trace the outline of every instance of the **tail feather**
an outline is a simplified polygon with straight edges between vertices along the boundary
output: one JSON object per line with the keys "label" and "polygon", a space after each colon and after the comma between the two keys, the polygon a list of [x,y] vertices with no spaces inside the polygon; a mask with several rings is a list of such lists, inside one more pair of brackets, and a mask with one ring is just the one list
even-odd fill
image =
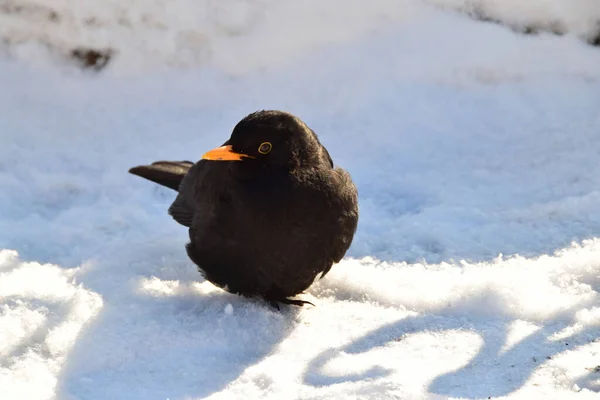
{"label": "tail feather", "polygon": [[189,170],[193,165],[193,163],[189,161],[158,161],[146,166],[137,166],[130,169],[128,172],[177,191],[182,180]]}

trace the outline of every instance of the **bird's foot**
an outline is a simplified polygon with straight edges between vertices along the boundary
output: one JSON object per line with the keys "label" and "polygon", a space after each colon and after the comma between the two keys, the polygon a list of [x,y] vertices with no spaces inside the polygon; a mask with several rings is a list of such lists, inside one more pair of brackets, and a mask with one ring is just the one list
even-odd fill
{"label": "bird's foot", "polygon": [[302,307],[305,304],[309,304],[313,306],[313,307],[317,307],[314,304],[308,301],[302,300],[284,299],[279,301],[282,302],[280,303],[294,305]]}
{"label": "bird's foot", "polygon": [[272,300],[268,300],[269,304],[273,307],[277,309],[279,312],[280,310],[279,304],[276,301]]}
{"label": "bird's foot", "polygon": [[314,304],[308,301],[291,299],[284,298],[284,299],[273,300],[271,299],[268,300],[271,306],[272,306],[278,310],[280,310],[279,304],[277,303],[300,306],[301,307],[305,305],[303,304],[309,304],[313,306],[313,307],[317,307]]}

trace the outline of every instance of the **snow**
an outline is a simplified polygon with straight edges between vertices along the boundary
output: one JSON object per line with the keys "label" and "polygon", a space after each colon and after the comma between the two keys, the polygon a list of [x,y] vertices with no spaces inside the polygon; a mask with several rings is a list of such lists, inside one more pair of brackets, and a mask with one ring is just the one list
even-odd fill
{"label": "snow", "polygon": [[600,36],[600,2],[593,0],[500,0],[427,0],[429,3],[467,13],[475,17],[499,22],[520,31],[525,31],[527,27],[534,31],[543,30],[559,34],[571,33],[588,40]]}
{"label": "snow", "polygon": [[[87,2],[36,0],[16,8],[14,2],[0,2],[0,135],[0,399],[198,399],[263,398],[267,399],[394,398],[404,399],[491,398],[596,399],[600,390],[600,168],[600,51],[583,40],[600,16],[597,1],[395,1],[357,2],[237,1],[227,6],[215,1]],[[350,171],[359,189],[361,217],[356,238],[346,258],[303,296],[317,307],[285,307],[279,312],[260,301],[233,296],[202,280],[183,249],[188,233],[165,213],[175,193],[128,174],[128,167],[161,159],[197,159],[205,150],[221,143],[241,116],[260,108],[278,108],[296,113],[317,132],[336,162]],[[521,35],[504,26],[476,21],[459,12],[475,6],[506,25],[561,21],[569,34]],[[117,50],[107,67],[96,74],[74,68],[63,58],[75,45]]]}
{"label": "snow", "polygon": [[72,281],[78,269],[64,269],[53,265],[19,261],[17,252],[3,249],[0,253],[0,285],[3,302],[0,314],[0,341],[2,345],[0,352],[2,358],[0,378],[0,386],[3,398],[49,398],[53,394],[62,365],[86,322],[95,316],[102,307],[102,297]]}

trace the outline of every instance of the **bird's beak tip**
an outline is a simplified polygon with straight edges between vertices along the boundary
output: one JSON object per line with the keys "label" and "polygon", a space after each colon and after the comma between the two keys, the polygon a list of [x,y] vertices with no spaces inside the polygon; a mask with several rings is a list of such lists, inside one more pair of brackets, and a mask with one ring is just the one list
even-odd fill
{"label": "bird's beak tip", "polygon": [[213,161],[239,161],[248,156],[244,154],[234,152],[231,145],[225,145],[227,146],[222,146],[209,151],[205,153],[202,157],[202,159]]}

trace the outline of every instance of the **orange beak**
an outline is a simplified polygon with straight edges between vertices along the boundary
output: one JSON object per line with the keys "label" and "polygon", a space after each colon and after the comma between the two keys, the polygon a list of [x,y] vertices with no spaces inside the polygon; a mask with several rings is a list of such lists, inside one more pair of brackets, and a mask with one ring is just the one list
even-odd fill
{"label": "orange beak", "polygon": [[219,147],[209,151],[202,156],[202,160],[203,159],[214,161],[239,161],[244,159],[242,158],[254,158],[245,154],[233,152],[231,144],[226,146]]}

